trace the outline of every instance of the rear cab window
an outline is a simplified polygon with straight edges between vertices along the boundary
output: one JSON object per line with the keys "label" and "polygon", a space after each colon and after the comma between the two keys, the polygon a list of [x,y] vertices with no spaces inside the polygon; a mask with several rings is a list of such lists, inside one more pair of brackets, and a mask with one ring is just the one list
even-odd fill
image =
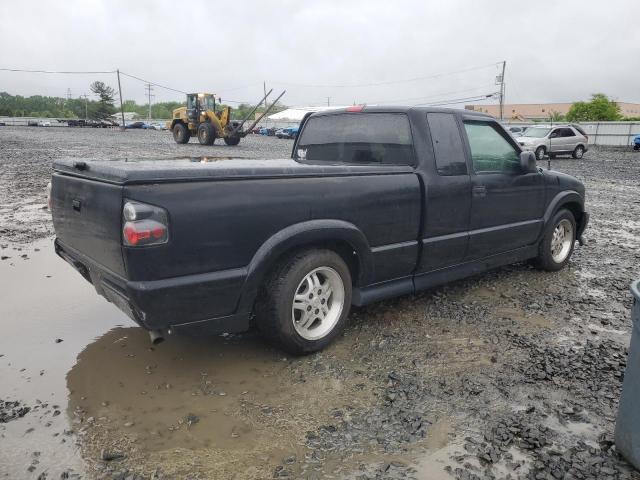
{"label": "rear cab window", "polygon": [[446,113],[428,113],[427,117],[436,163],[436,168],[439,175],[444,176],[465,175],[468,173],[462,139],[460,133],[457,121],[454,114]]}
{"label": "rear cab window", "polygon": [[300,135],[293,158],[301,161],[349,164],[376,164],[415,165],[410,123],[406,113],[339,113],[308,118]]}

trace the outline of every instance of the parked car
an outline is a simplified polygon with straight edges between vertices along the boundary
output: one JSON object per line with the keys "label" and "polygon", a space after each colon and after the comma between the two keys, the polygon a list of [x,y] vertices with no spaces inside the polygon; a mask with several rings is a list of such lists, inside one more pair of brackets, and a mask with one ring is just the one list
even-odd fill
{"label": "parked car", "polygon": [[633,146],[634,150],[640,150],[640,135],[638,135],[634,137],[633,142]]}
{"label": "parked car", "polygon": [[38,126],[43,127],[49,127],[51,126],[51,122],[49,121],[39,121],[38,124]]}
{"label": "parked car", "polygon": [[494,118],[475,112],[430,108],[354,107],[310,114],[303,120],[290,160],[221,159],[215,162],[193,163],[188,159],[123,161],[55,160],[50,200],[56,237],[54,250],[108,299],[159,340],[166,331],[239,332],[249,328],[251,321],[269,339],[293,355],[317,351],[335,339],[345,325],[350,308],[428,288],[503,265],[532,259],[543,270],[558,271],[567,264],[588,223],[583,183],[566,174],[537,168],[534,154],[523,150]]}
{"label": "parked car", "polygon": [[148,128],[144,122],[140,121],[136,121],[128,124],[126,126],[127,129],[139,129]]}
{"label": "parked car", "polygon": [[576,159],[581,159],[588,150],[588,137],[581,128],[574,125],[547,126],[539,125],[528,127],[522,135],[517,138],[518,143],[523,149],[535,152],[536,158],[541,161],[547,154],[551,158],[561,155],[569,154]]}
{"label": "parked car", "polygon": [[521,136],[526,130],[529,127],[525,126],[520,126],[508,125],[510,126],[506,126],[507,130],[515,137]]}
{"label": "parked car", "polygon": [[298,131],[298,127],[288,127],[282,129],[278,132],[276,134],[277,138],[294,139],[297,137]]}

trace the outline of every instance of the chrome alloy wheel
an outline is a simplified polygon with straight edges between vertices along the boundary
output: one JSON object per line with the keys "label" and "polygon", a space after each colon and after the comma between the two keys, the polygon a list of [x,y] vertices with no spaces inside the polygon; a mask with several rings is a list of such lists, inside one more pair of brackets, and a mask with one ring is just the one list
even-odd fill
{"label": "chrome alloy wheel", "polygon": [[295,330],[304,340],[317,340],[322,338],[332,331],[340,318],[344,307],[345,289],[341,276],[331,267],[318,267],[306,275],[299,284],[294,295],[292,307],[292,319]]}
{"label": "chrome alloy wheel", "polygon": [[551,253],[553,261],[557,263],[562,263],[568,256],[575,238],[574,236],[573,227],[570,221],[566,219],[562,219],[555,227],[551,241]]}

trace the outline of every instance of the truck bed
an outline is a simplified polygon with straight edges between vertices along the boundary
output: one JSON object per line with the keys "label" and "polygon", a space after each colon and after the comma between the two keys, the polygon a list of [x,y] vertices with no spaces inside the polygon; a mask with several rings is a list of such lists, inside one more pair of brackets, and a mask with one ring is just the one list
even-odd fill
{"label": "truck bed", "polygon": [[303,163],[290,159],[262,160],[227,157],[192,157],[194,158],[132,160],[128,159],[80,161],[76,159],[66,159],[56,160],[53,165],[54,171],[64,174],[119,185],[189,181],[228,180],[246,178],[264,178],[301,176],[305,177],[326,176],[380,175],[413,172],[411,166],[395,165],[354,165],[318,163]]}

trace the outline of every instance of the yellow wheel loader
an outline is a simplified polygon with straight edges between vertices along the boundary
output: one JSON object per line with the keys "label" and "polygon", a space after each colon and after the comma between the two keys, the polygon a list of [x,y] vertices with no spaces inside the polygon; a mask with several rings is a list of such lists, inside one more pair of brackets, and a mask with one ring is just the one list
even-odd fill
{"label": "yellow wheel loader", "polygon": [[272,91],[271,89],[246,117],[240,121],[231,119],[231,107],[217,108],[215,95],[208,93],[199,93],[187,94],[186,107],[181,107],[173,111],[172,120],[165,125],[171,130],[175,141],[180,144],[188,143],[192,136],[197,136],[199,143],[203,145],[212,145],[217,138],[223,138],[225,143],[232,146],[238,145],[241,138],[247,135],[253,128],[275,105],[285,92],[281,93],[276,99],[253,123],[249,128],[243,131],[243,125],[255,112],[266,99]]}

